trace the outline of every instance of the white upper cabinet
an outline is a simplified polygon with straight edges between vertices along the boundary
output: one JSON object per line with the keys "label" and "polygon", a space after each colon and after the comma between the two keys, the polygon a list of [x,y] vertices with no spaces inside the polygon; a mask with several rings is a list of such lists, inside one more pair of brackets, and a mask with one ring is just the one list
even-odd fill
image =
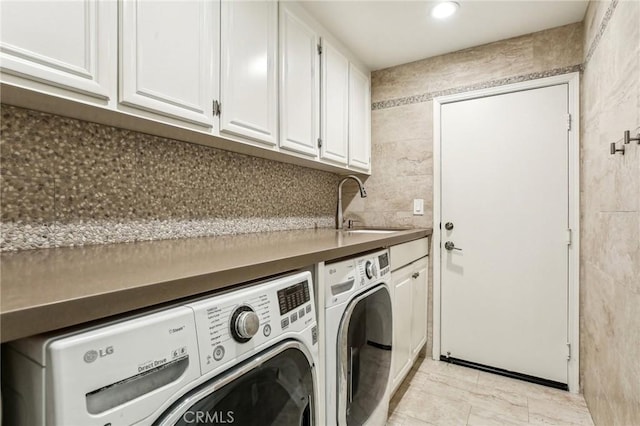
{"label": "white upper cabinet", "polygon": [[221,94],[220,132],[237,135],[268,144],[273,146],[277,145],[278,111],[277,73],[278,31],[278,4],[274,1],[232,1],[224,0],[221,7]]}
{"label": "white upper cabinet", "polygon": [[110,1],[80,0],[74,1],[2,1],[0,19],[0,66],[3,73],[3,82],[15,82],[11,78],[26,79],[19,82],[30,88],[29,82],[43,83],[51,87],[59,88],[86,95],[96,99],[108,100],[112,96],[110,84],[115,83],[116,53],[117,4]]}
{"label": "white upper cabinet", "polygon": [[297,16],[293,12],[286,3],[280,3],[280,30],[279,34],[280,44],[280,147],[313,157],[317,157],[320,121],[319,120],[319,53],[318,49],[319,37],[314,29]]}
{"label": "white upper cabinet", "polygon": [[[4,85],[3,102],[38,110],[183,140],[336,172],[370,173],[370,76],[362,64],[297,1],[255,0],[0,0],[0,82]],[[157,122],[180,128],[178,132]]]}
{"label": "white upper cabinet", "polygon": [[120,102],[125,105],[206,127],[213,127],[213,101],[217,99],[217,73],[214,64],[218,64],[219,52],[219,19],[220,1],[201,0],[167,1],[151,0],[123,0],[120,4]]}
{"label": "white upper cabinet", "polygon": [[370,121],[371,113],[370,90],[370,77],[351,64],[349,74],[349,167],[363,171],[368,172],[370,168],[371,147],[370,142]]}
{"label": "white upper cabinet", "polygon": [[349,60],[329,42],[323,38],[322,43],[322,54],[321,58],[322,66],[321,117],[321,141],[320,155],[321,159],[340,165],[346,166],[348,161],[348,147],[349,131],[348,127],[349,109]]}

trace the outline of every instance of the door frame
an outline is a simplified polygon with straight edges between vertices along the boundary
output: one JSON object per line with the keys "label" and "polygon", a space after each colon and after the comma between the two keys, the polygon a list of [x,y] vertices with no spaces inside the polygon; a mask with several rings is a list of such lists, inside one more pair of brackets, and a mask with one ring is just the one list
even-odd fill
{"label": "door frame", "polygon": [[568,361],[568,385],[570,393],[578,393],[580,389],[579,378],[579,263],[580,241],[579,192],[580,170],[579,131],[580,127],[579,104],[579,72],[574,72],[561,75],[522,82],[434,98],[433,103],[433,213],[434,232],[432,237],[433,269],[433,349],[432,356],[434,360],[440,360],[441,342],[441,236],[440,228],[441,214],[441,106],[448,103],[547,87],[562,84],[568,84],[568,105],[570,117],[568,164],[569,170],[569,193],[568,197],[569,215],[569,226],[571,230],[571,242],[568,255],[568,328],[567,332],[570,349],[570,357]]}

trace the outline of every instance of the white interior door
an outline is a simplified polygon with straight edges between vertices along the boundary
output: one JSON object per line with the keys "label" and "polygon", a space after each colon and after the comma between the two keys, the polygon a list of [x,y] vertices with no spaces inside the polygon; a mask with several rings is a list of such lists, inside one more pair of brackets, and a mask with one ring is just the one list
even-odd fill
{"label": "white interior door", "polygon": [[[568,84],[559,85],[443,104],[441,110],[441,355],[567,384],[567,365],[569,176],[568,139]],[[446,242],[454,243],[456,249],[446,250]],[[454,229],[445,229],[449,221]]]}

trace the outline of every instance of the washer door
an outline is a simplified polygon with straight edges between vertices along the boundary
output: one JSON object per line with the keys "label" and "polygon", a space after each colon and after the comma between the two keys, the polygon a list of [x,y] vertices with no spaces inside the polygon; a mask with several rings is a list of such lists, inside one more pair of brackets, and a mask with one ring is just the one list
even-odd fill
{"label": "washer door", "polygon": [[314,392],[315,386],[315,372],[310,355],[301,343],[294,341],[288,341],[263,352],[236,367],[232,370],[201,385],[176,403],[157,421],[154,425],[189,425],[234,424],[250,426],[284,425],[299,426],[310,426],[315,424]]}
{"label": "washer door", "polygon": [[380,285],[357,297],[349,304],[343,316],[338,337],[338,423],[342,425],[363,425],[381,404],[386,404],[387,388],[390,373],[392,332],[392,307],[389,291],[385,285]]}

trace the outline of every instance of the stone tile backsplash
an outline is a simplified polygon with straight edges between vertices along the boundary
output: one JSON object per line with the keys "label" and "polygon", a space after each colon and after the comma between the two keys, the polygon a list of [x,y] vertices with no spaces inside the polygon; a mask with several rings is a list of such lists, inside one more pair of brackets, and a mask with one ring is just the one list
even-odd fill
{"label": "stone tile backsplash", "polygon": [[189,237],[263,231],[333,226],[336,187],[339,177],[334,174],[130,131],[9,106],[1,105],[0,151],[1,225],[0,251],[156,239]]}

